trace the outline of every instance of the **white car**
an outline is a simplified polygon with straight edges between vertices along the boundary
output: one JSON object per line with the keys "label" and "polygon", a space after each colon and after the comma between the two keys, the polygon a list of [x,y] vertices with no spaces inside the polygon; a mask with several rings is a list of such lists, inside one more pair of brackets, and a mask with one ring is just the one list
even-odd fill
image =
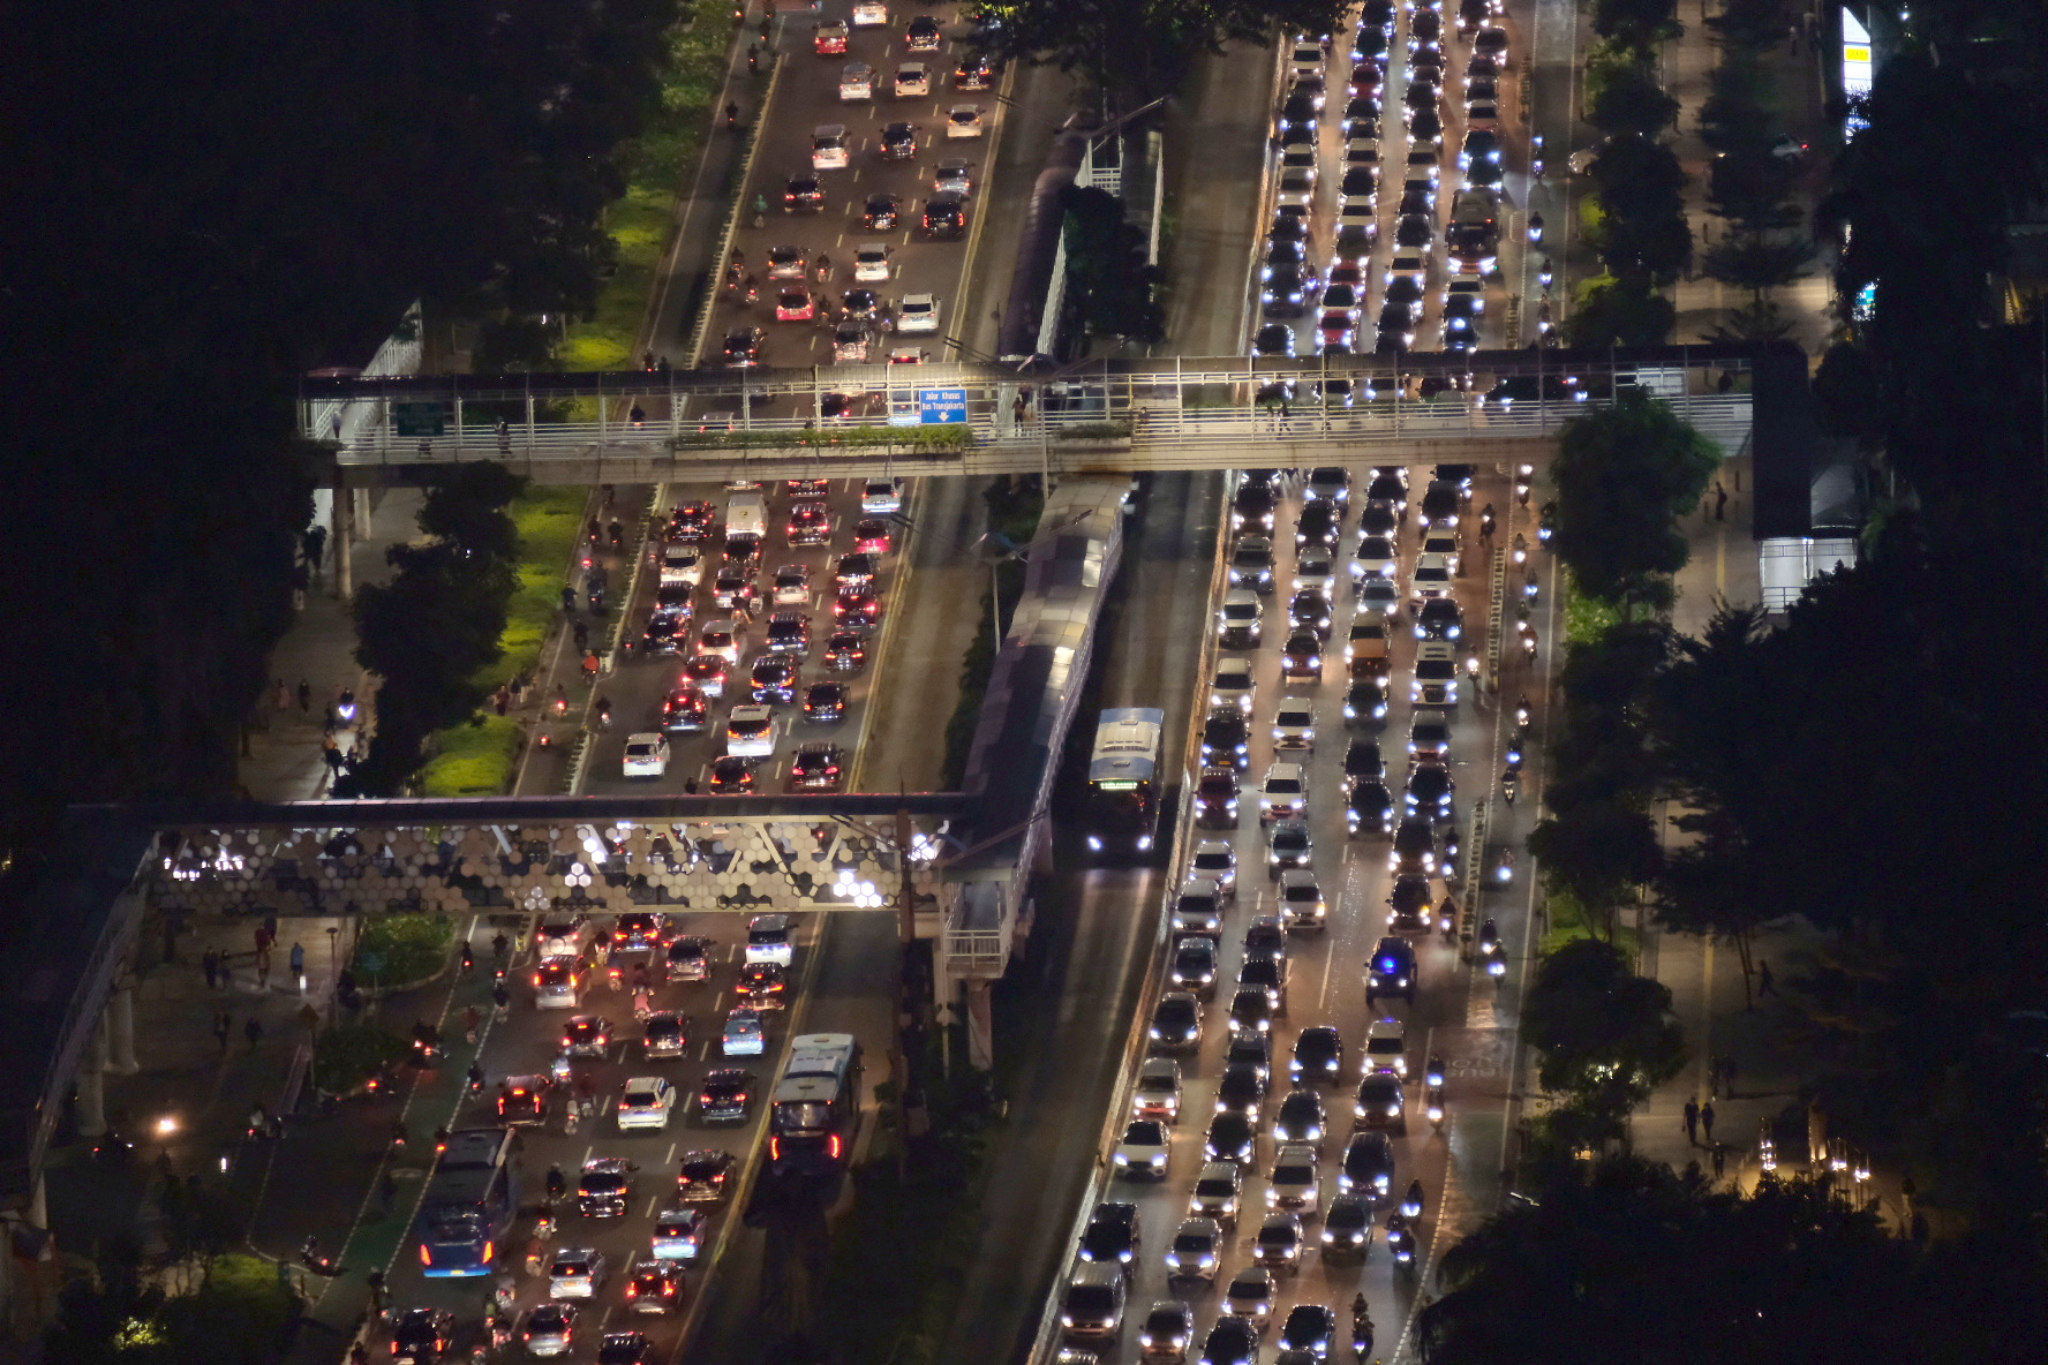
{"label": "white car", "polygon": [[983,125],[980,105],[971,104],[953,105],[948,114],[944,135],[948,140],[980,138],[983,134]]}
{"label": "white car", "polygon": [[970,162],[959,158],[947,158],[939,161],[934,170],[932,185],[934,192],[950,192],[965,196],[972,193],[973,185],[972,166]]}
{"label": "white car", "polygon": [[765,1054],[765,1028],[762,1016],[757,1010],[743,1006],[734,1008],[728,1015],[722,1031],[721,1048],[724,1056],[759,1056]]}
{"label": "white car", "polygon": [[1441,554],[1425,553],[1419,557],[1411,582],[1411,593],[1418,604],[1428,599],[1451,596],[1453,571],[1448,559]]}
{"label": "white car", "polygon": [[700,625],[696,653],[702,655],[716,655],[724,659],[730,668],[738,668],[740,661],[738,635],[734,622],[728,618],[709,618]]}
{"label": "white car", "polygon": [[899,66],[893,80],[893,94],[898,99],[927,97],[930,93],[930,77],[928,68],[921,62],[905,62]]}
{"label": "white car", "polygon": [[1213,674],[1209,703],[1210,709],[1237,709],[1248,715],[1252,708],[1256,691],[1255,677],[1251,661],[1245,657],[1228,656],[1218,660]]}
{"label": "white car", "polygon": [[900,511],[902,503],[899,484],[893,479],[875,479],[864,482],[861,499],[862,512],[872,515],[887,515]]}
{"label": "white car", "polygon": [[766,914],[753,917],[749,923],[744,959],[747,964],[763,963],[776,965],[786,969],[794,966],[791,918],[784,914]]}
{"label": "white car", "polygon": [[549,1268],[549,1299],[578,1298],[593,1299],[607,1278],[608,1264],[603,1253],[593,1248],[563,1248],[556,1252]]}
{"label": "white car", "polygon": [[851,19],[853,27],[866,27],[887,26],[889,22],[889,13],[887,5],[875,0],[857,0],[852,8]]}
{"label": "white car", "polygon": [[658,1260],[672,1262],[689,1262],[698,1260],[704,1253],[709,1219],[703,1210],[687,1204],[677,1203],[664,1208],[656,1215],[650,1250],[652,1256]]}
{"label": "white car", "polygon": [[675,1103],[675,1088],[666,1078],[655,1076],[643,1076],[627,1079],[621,1092],[616,1113],[617,1125],[621,1131],[658,1130],[666,1128]]}
{"label": "white car", "polygon": [[1314,1148],[1305,1144],[1290,1144],[1279,1147],[1266,1194],[1268,1207],[1284,1210],[1300,1211],[1312,1216],[1319,1199],[1318,1164]]}
{"label": "white car", "polygon": [[815,127],[813,136],[812,165],[815,170],[846,169],[850,163],[849,139],[845,126],[840,124],[828,124]]}
{"label": "white car", "polygon": [[554,958],[542,961],[533,974],[536,1008],[577,1008],[584,983],[583,974],[575,958]]}
{"label": "white car", "polygon": [[1398,1018],[1386,1017],[1369,1023],[1363,1050],[1362,1072],[1368,1075],[1375,1071],[1388,1071],[1405,1079],[1408,1071],[1405,1046],[1405,1026]]}
{"label": "white car", "polygon": [[811,570],[807,564],[789,564],[778,569],[773,580],[772,600],[775,606],[803,606],[809,603],[811,592]]}
{"label": "white car", "polygon": [[897,309],[896,329],[903,333],[937,332],[939,323],[939,305],[936,297],[928,293],[905,294]]}
{"label": "white car", "polygon": [[1312,871],[1305,868],[1291,868],[1282,872],[1278,888],[1278,903],[1283,921],[1290,930],[1323,929],[1327,922],[1327,902]]}
{"label": "white car", "polygon": [[1351,575],[1355,583],[1371,578],[1394,579],[1398,574],[1400,558],[1393,541],[1388,537],[1380,535],[1365,535],[1360,537],[1351,562]]}
{"label": "white car", "polygon": [[1222,1232],[1216,1220],[1205,1217],[1191,1217],[1181,1223],[1165,1255],[1168,1280],[1210,1282],[1215,1278],[1222,1249]]}
{"label": "white car", "polygon": [[1190,876],[1214,880],[1220,893],[1227,898],[1234,898],[1237,879],[1237,856],[1232,842],[1219,839],[1206,839],[1196,843],[1188,868]]}
{"label": "white car", "polygon": [[665,736],[657,732],[640,732],[628,736],[625,744],[622,766],[623,777],[644,777],[660,778],[666,774],[670,756],[669,744]]}
{"label": "white car", "polygon": [[1275,750],[1300,750],[1313,751],[1316,735],[1313,706],[1310,701],[1297,699],[1283,702],[1276,711],[1271,734]]}
{"label": "white car", "polygon": [[1459,571],[1461,554],[1458,534],[1456,528],[1439,526],[1428,529],[1424,535],[1421,550],[1423,556],[1437,555],[1442,557],[1454,575]]}
{"label": "white car", "polygon": [[704,557],[700,548],[689,544],[673,543],[665,546],[660,557],[660,586],[680,585],[694,587],[701,582],[704,571]]}
{"label": "white car", "polygon": [[884,243],[874,242],[856,244],[854,260],[854,277],[857,282],[885,282],[891,277],[890,255],[892,250]]}
{"label": "white car", "polygon": [[738,757],[764,758],[773,756],[776,740],[774,713],[770,706],[763,704],[748,704],[734,707],[729,718],[727,734],[727,754]]}
{"label": "white car", "polygon": [[1300,762],[1276,761],[1269,766],[1260,794],[1260,813],[1262,821],[1305,817],[1307,808],[1307,775]]}
{"label": "white car", "polygon": [[1115,1175],[1156,1179],[1166,1179],[1169,1156],[1169,1139],[1166,1125],[1155,1119],[1140,1119],[1129,1122],[1113,1153]]}
{"label": "white car", "polygon": [[576,1327],[576,1309],[571,1305],[559,1303],[542,1303],[527,1310],[521,1325],[520,1337],[528,1353],[543,1358],[563,1355],[569,1351]]}

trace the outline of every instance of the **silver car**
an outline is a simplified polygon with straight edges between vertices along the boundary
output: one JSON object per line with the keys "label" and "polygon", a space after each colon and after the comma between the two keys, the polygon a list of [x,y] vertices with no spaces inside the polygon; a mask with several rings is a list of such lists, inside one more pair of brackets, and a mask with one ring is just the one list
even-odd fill
{"label": "silver car", "polygon": [[1222,1250],[1222,1231],[1216,1220],[1206,1217],[1191,1217],[1181,1223],[1164,1256],[1169,1280],[1213,1281],[1217,1273]]}

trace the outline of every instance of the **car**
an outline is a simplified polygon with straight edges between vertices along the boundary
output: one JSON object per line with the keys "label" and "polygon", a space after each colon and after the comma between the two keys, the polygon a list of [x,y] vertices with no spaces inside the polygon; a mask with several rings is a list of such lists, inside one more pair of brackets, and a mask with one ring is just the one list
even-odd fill
{"label": "car", "polygon": [[949,107],[945,129],[945,138],[951,140],[979,139],[984,133],[981,106],[976,104],[957,104]]}
{"label": "car", "polygon": [[[1316,737],[1313,704],[1305,699],[1286,699],[1276,708],[1272,730],[1272,740],[1276,751],[1313,752]],[[1311,632],[1299,632],[1291,636],[1283,653],[1283,671],[1291,680],[1299,676],[1311,681],[1320,676],[1321,664],[1320,648]]]}
{"label": "car", "polygon": [[1238,1110],[1230,1109],[1215,1114],[1206,1132],[1204,1145],[1205,1161],[1233,1163],[1241,1167],[1253,1160],[1255,1153],[1255,1127],[1253,1118]]}
{"label": "car", "polygon": [[[1231,1160],[1206,1160],[1199,1172],[1192,1188],[1188,1209],[1190,1215],[1215,1220],[1221,1227],[1230,1228],[1236,1224],[1241,1201],[1242,1181],[1242,1164]],[[1219,1115],[1215,1122],[1238,1117],[1233,1115]]]}
{"label": "car", "polygon": [[1168,978],[1173,988],[1190,992],[1206,999],[1213,995],[1217,978],[1217,953],[1215,941],[1203,935],[1188,935],[1179,939],[1175,945]]}
{"label": "car", "polygon": [[955,89],[963,91],[984,91],[993,87],[996,75],[996,69],[993,61],[988,55],[971,53],[956,66],[953,78]]}
{"label": "car", "polygon": [[930,70],[924,62],[913,61],[899,64],[892,81],[892,93],[896,99],[922,98],[931,94]]}
{"label": "car", "polygon": [[845,125],[833,123],[816,126],[813,131],[811,160],[813,170],[844,169],[850,164],[849,136]]}
{"label": "car", "polygon": [[399,1314],[392,1328],[391,1357],[395,1365],[432,1365],[451,1347],[455,1325],[452,1312],[428,1307],[414,1307]]}
{"label": "car", "polygon": [[659,778],[666,774],[670,756],[669,745],[666,736],[658,732],[640,732],[628,736],[624,748],[622,762],[622,775],[628,778]]}
{"label": "car", "polygon": [[1112,1341],[1121,1333],[1125,1303],[1126,1271],[1121,1265],[1082,1263],[1073,1268],[1062,1297],[1060,1317],[1063,1334],[1070,1340],[1086,1342]]}
{"label": "car", "polygon": [[686,1021],[682,1014],[672,1011],[657,1011],[648,1015],[644,1023],[641,1044],[642,1055],[648,1059],[680,1057],[686,1053],[689,1040]]}
{"label": "car", "polygon": [[832,610],[835,621],[843,627],[858,630],[870,630],[878,622],[882,608],[881,600],[870,587],[843,587],[835,594]]}
{"label": "car", "polygon": [[1429,876],[1422,874],[1408,874],[1395,878],[1388,900],[1389,910],[1388,927],[1398,930],[1429,930],[1433,919]]}
{"label": "car", "polygon": [[762,349],[766,339],[766,332],[758,326],[741,326],[728,331],[722,345],[722,352],[726,365],[734,367],[757,365],[761,360]]}
{"label": "car", "polygon": [[926,202],[922,217],[922,227],[927,236],[934,239],[958,239],[965,236],[967,229],[967,211],[963,196],[952,192],[940,192],[932,195]]}
{"label": "car", "polygon": [[1219,644],[1226,649],[1252,649],[1257,647],[1262,636],[1263,603],[1258,594],[1248,588],[1228,588],[1218,614]]}
{"label": "car", "polygon": [[1260,817],[1263,824],[1278,820],[1302,818],[1306,815],[1308,798],[1308,783],[1306,771],[1299,762],[1275,761],[1268,768],[1260,793]]}
{"label": "car", "polygon": [[1404,352],[1414,343],[1416,329],[1416,310],[1413,304],[1390,302],[1383,305],[1376,323],[1376,350],[1383,352]]}
{"label": "car", "polygon": [[784,1006],[788,985],[786,968],[773,962],[748,962],[740,967],[736,987],[736,999],[750,1007],[762,1010],[780,1009]]}
{"label": "car", "polygon": [[815,171],[802,171],[786,177],[783,195],[783,208],[786,213],[815,213],[823,211],[825,204],[825,191]]}
{"label": "car", "polygon": [[1382,1204],[1390,1198],[1395,1165],[1392,1146],[1387,1133],[1376,1131],[1357,1132],[1348,1142],[1338,1168],[1339,1189],[1376,1205]]}
{"label": "car", "polygon": [[[1228,1015],[1231,1033],[1270,1033],[1278,1010],[1271,991],[1263,986],[1241,986],[1232,993]],[[1219,1084],[1219,1104],[1224,1103],[1225,1092]],[[1226,1068],[1225,1080],[1229,1079],[1229,1069]],[[1263,1086],[1259,1098],[1263,1099]]]}
{"label": "car", "polygon": [[1307,1083],[1334,1084],[1340,1079],[1343,1067],[1343,1046],[1340,1033],[1334,1025],[1316,1025],[1303,1030],[1297,1038],[1289,1063],[1290,1081],[1297,1086]]}
{"label": "car", "polygon": [[1418,602],[1450,595],[1453,589],[1453,572],[1447,558],[1440,554],[1423,553],[1418,559],[1410,584],[1411,593]]}
{"label": "car", "polygon": [[1463,609],[1453,597],[1435,597],[1424,601],[1415,614],[1413,633],[1418,640],[1438,640],[1455,641],[1463,637]]}
{"label": "car", "polygon": [[1279,873],[1291,867],[1307,867],[1312,860],[1313,842],[1307,822],[1297,819],[1281,819],[1269,826],[1267,839],[1268,853],[1267,859],[1269,874],[1277,879]]}
{"label": "car", "polygon": [[684,1280],[682,1268],[673,1262],[649,1258],[636,1263],[632,1268],[625,1292],[628,1311],[637,1314],[666,1314],[676,1312],[682,1304]]}
{"label": "car", "polygon": [[1336,1356],[1337,1314],[1330,1308],[1322,1304],[1300,1303],[1291,1309],[1283,1324],[1278,1343],[1283,1360],[1291,1353],[1301,1360],[1324,1361]]}
{"label": "car", "polygon": [[814,31],[813,42],[816,56],[845,56],[848,44],[848,25],[837,20],[820,23]]}
{"label": "car", "polygon": [[699,624],[696,651],[697,655],[713,655],[719,657],[732,667],[737,667],[739,663],[740,645],[736,623],[731,619],[720,617],[706,620]]}
{"label": "car", "polygon": [[1204,1337],[1200,1353],[1201,1365],[1255,1365],[1260,1329],[1243,1318],[1226,1314],[1218,1319]]}
{"label": "car", "polygon": [[925,293],[905,294],[898,305],[896,325],[897,331],[908,333],[938,331],[940,310],[938,301],[933,295]]}
{"label": "car", "polygon": [[1368,1026],[1362,1053],[1362,1068],[1366,1075],[1377,1069],[1388,1071],[1404,1079],[1408,1072],[1405,1025],[1398,1019],[1390,1016],[1373,1020]]}
{"label": "car", "polygon": [[666,1079],[656,1075],[629,1078],[623,1085],[616,1109],[616,1122],[621,1132],[665,1129],[675,1103],[675,1087]]}
{"label": "car", "polygon": [[1079,1240],[1078,1255],[1080,1261],[1110,1263],[1129,1267],[1139,1251],[1140,1234],[1136,1204],[1118,1201],[1104,1201],[1096,1206],[1085,1224]]}
{"label": "car", "polygon": [[[715,1149],[697,1149],[683,1152],[678,1159],[677,1198],[680,1202],[716,1204],[722,1202],[737,1177],[739,1158],[732,1153]],[[724,1077],[726,1087],[737,1083],[732,1078],[743,1078],[751,1085],[750,1073],[728,1069],[716,1069],[707,1075],[704,1085],[708,1087],[714,1078]]]}
{"label": "car", "polygon": [[1438,871],[1434,823],[1430,818],[1417,815],[1404,815],[1397,825],[1388,861],[1390,870],[1398,874],[1430,874]]}
{"label": "car", "polygon": [[[838,789],[842,778],[842,753],[838,745],[826,742],[810,742],[798,746],[791,760],[789,775],[790,789],[797,791],[833,791]],[[814,695],[819,688],[837,685],[820,683],[812,685],[805,702],[807,713],[812,709]],[[843,697],[839,703],[843,715]]]}
{"label": "car", "polygon": [[548,1267],[549,1289],[548,1297],[552,1300],[574,1298],[593,1299],[608,1278],[609,1263],[603,1252],[593,1248],[565,1248],[556,1249]]}
{"label": "car", "polygon": [[889,13],[887,5],[880,0],[855,0],[850,14],[853,27],[864,27],[887,26],[889,22]]}
{"label": "car", "polygon": [[1211,710],[1235,708],[1249,715],[1253,707],[1257,689],[1254,670],[1251,660],[1242,656],[1223,656],[1217,660],[1212,676],[1208,703]]}
{"label": "car", "polygon": [[1327,596],[1310,588],[1294,594],[1289,602],[1288,615],[1291,628],[1313,631],[1320,640],[1326,641],[1330,638],[1333,626],[1333,614]]}
{"label": "car", "polygon": [[909,51],[927,52],[939,50],[942,40],[942,34],[938,22],[928,14],[911,20],[906,31],[906,45]]}
{"label": "car", "polygon": [[[1239,538],[1231,551],[1228,569],[1229,586],[1249,589],[1262,594],[1272,591],[1274,583],[1272,542],[1264,535],[1244,535]],[[1243,524],[1239,517],[1240,505],[1234,501],[1232,511],[1233,530]],[[1270,511],[1265,524],[1270,528]]]}
{"label": "car", "polygon": [[692,684],[684,683],[672,688],[665,694],[662,706],[661,726],[666,732],[694,732],[703,730],[708,724],[709,700],[699,688]]}
{"label": "car", "polygon": [[1229,1282],[1224,1291],[1222,1309],[1229,1316],[1243,1319],[1257,1332],[1264,1332],[1272,1314],[1276,1297],[1276,1285],[1271,1271],[1263,1266],[1252,1266],[1239,1271]]}
{"label": "car", "polygon": [[508,1076],[500,1085],[496,1104],[499,1121],[507,1126],[544,1125],[550,1116],[553,1081],[545,1073]]}
{"label": "car", "polygon": [[1191,876],[1204,878],[1214,882],[1219,893],[1227,899],[1234,897],[1236,888],[1237,860],[1234,846],[1225,840],[1204,839],[1197,841],[1190,857],[1188,872]]}
{"label": "car", "polygon": [[685,661],[681,668],[682,681],[707,698],[718,698],[723,696],[731,665],[722,654],[699,654]]}
{"label": "car", "polygon": [[1404,792],[1404,809],[1410,813],[1424,815],[1441,823],[1449,820],[1454,807],[1455,785],[1447,767],[1440,763],[1429,762],[1417,764],[1411,769]]}
{"label": "car", "polygon": [[573,1305],[565,1303],[543,1302],[527,1309],[520,1323],[519,1333],[522,1344],[529,1354],[544,1358],[567,1354],[572,1347],[577,1323],[577,1310]]}
{"label": "car", "polygon": [[1383,724],[1388,713],[1388,701],[1384,678],[1362,678],[1348,682],[1344,696],[1343,712],[1347,725],[1364,726]]}
{"label": "car", "polygon": [[709,1215],[695,1205],[678,1202],[670,1204],[656,1213],[650,1240],[650,1253],[653,1258],[673,1262],[695,1262],[702,1259],[707,1249]]}
{"label": "car", "polygon": [[1223,909],[1226,900],[1212,880],[1190,877],[1182,885],[1175,898],[1172,919],[1175,935],[1198,934],[1213,936],[1220,934]]}
{"label": "car", "polygon": [[1324,1104],[1319,1093],[1311,1089],[1295,1088],[1283,1097],[1276,1113],[1273,1130],[1274,1141],[1281,1144],[1305,1144],[1319,1153],[1327,1126]]}
{"label": "car", "polygon": [[1203,723],[1200,753],[1202,764],[1206,766],[1222,765],[1241,770],[1248,764],[1249,736],[1249,722],[1242,711],[1233,708],[1212,711]]}
{"label": "car", "polygon": [[611,1022],[599,1016],[579,1013],[566,1022],[560,1045],[561,1052],[571,1057],[602,1058],[608,1056],[613,1036]]}
{"label": "car", "polygon": [[1472,44],[1475,62],[1484,59],[1497,68],[1504,67],[1508,45],[1508,35],[1503,28],[1490,26],[1480,29],[1474,37]]}
{"label": "car", "polygon": [[1184,1361],[1194,1333],[1193,1310],[1186,1304],[1170,1298],[1154,1301],[1140,1321],[1138,1339],[1141,1352],[1148,1359]]}
{"label": "car", "polygon": [[1192,1051],[1199,1046],[1202,1028],[1202,1012],[1200,1003],[1194,995],[1184,990],[1172,990],[1163,993],[1154,1009],[1147,1034],[1154,1050],[1174,1052]]}
{"label": "car", "polygon": [[830,671],[838,673],[855,673],[863,669],[867,659],[865,638],[857,630],[835,630],[827,639],[823,661]]}
{"label": "car", "polygon": [[[1169,1123],[1176,1122],[1179,1116],[1182,1093],[1182,1077],[1179,1063],[1171,1058],[1148,1057],[1142,1062],[1132,1091],[1133,1117],[1157,1119]],[[1207,942],[1202,939],[1184,940],[1184,942]]]}
{"label": "car", "polygon": [[729,716],[726,740],[727,755],[736,757],[759,758],[773,756],[776,739],[774,714],[770,706],[763,704],[746,704],[734,707]]}
{"label": "car", "polygon": [[[1291,1211],[1270,1213],[1255,1234],[1252,1247],[1256,1265],[1290,1274],[1299,1270],[1306,1239],[1300,1216]],[[1299,1167],[1288,1167],[1290,1176],[1298,1176],[1301,1172]],[[1313,1162],[1308,1167],[1309,1178],[1313,1181]],[[1276,1187],[1269,1187],[1269,1201],[1272,1195]]]}
{"label": "car", "polygon": [[1313,873],[1308,868],[1291,868],[1281,871],[1278,888],[1278,904],[1282,919],[1292,931],[1320,930],[1326,926],[1328,911],[1327,902]]}
{"label": "car", "polygon": [[888,522],[880,517],[864,517],[856,522],[853,534],[855,552],[872,557],[887,553],[893,548],[893,532]]}
{"label": "car", "polygon": [[784,655],[765,654],[755,660],[750,671],[750,696],[754,702],[766,705],[788,705],[793,703],[797,676],[797,666],[794,660]]}
{"label": "car", "polygon": [[1278,267],[1262,285],[1261,303],[1267,317],[1302,317],[1317,295],[1317,282],[1313,272],[1291,267]]}
{"label": "car", "polygon": [[1281,358],[1292,358],[1297,354],[1294,330],[1282,323],[1269,323],[1261,326],[1255,336],[1252,353],[1256,357]]}
{"label": "car", "polygon": [[584,1162],[579,1174],[575,1197],[578,1213],[584,1218],[602,1218],[623,1217],[628,1210],[631,1194],[631,1174],[637,1168],[628,1159],[617,1157],[591,1157]]}
{"label": "car", "polygon": [[1375,1129],[1405,1134],[1405,1096],[1401,1079],[1389,1072],[1375,1071],[1368,1073],[1361,1079],[1354,1104],[1354,1127],[1363,1130]]}
{"label": "car", "polygon": [[1239,777],[1235,767],[1211,765],[1200,770],[1196,786],[1196,825],[1204,829],[1235,829],[1239,822]]}
{"label": "car", "polygon": [[710,766],[710,793],[716,795],[750,795],[757,790],[759,760],[752,757],[726,754],[714,758]]}
{"label": "car", "polygon": [[800,656],[808,652],[810,641],[810,626],[808,617],[802,611],[785,611],[772,614],[767,622],[764,637],[765,648],[770,656]]}
{"label": "car", "polygon": [[1448,761],[1450,738],[1450,727],[1439,712],[1419,712],[1411,723],[1408,752],[1415,761]]}
{"label": "car", "polygon": [[760,1011],[744,1006],[738,1006],[729,1011],[721,1036],[721,1051],[724,1056],[764,1055],[765,1050],[765,1024]]}
{"label": "car", "polygon": [[578,962],[555,959],[541,962],[533,974],[537,1008],[574,1008],[579,1002],[585,979],[581,966]]}

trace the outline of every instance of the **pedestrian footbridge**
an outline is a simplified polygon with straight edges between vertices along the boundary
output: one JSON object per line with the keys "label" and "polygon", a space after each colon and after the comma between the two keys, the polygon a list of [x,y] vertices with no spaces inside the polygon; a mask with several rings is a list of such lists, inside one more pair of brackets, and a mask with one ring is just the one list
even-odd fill
{"label": "pedestrian footbridge", "polygon": [[1242,358],[1097,359],[1068,365],[947,363],[475,376],[308,377],[301,384],[302,434],[335,445],[337,464],[351,485],[419,481],[443,465],[498,461],[539,482],[572,484],[852,476],[883,469],[900,476],[1099,472],[1236,467],[1250,463],[1303,467],[1368,458],[1377,463],[1541,462],[1563,424],[1630,386],[1658,394],[1728,454],[1741,450],[1752,430],[1751,347],[1714,345],[1582,352],[1548,350],[1300,359]]}

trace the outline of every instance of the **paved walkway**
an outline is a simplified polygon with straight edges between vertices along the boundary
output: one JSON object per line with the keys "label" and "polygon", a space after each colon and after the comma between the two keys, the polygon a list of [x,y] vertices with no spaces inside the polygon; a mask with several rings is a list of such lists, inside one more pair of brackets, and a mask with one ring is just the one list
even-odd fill
{"label": "paved walkway", "polygon": [[[256,707],[239,766],[240,785],[251,798],[264,801],[309,800],[326,795],[334,775],[324,753],[331,733],[341,754],[348,755],[365,739],[362,724],[372,714],[375,680],[354,658],[357,644],[352,603],[335,596],[335,553],[331,543],[294,622],[272,651],[270,690]],[[385,488],[370,491],[371,513],[353,550],[353,575],[356,585],[383,583],[392,575],[386,551],[417,536],[416,517],[424,494],[415,488]],[[357,702],[357,723],[330,728],[328,722],[341,689],[353,689]]]}

